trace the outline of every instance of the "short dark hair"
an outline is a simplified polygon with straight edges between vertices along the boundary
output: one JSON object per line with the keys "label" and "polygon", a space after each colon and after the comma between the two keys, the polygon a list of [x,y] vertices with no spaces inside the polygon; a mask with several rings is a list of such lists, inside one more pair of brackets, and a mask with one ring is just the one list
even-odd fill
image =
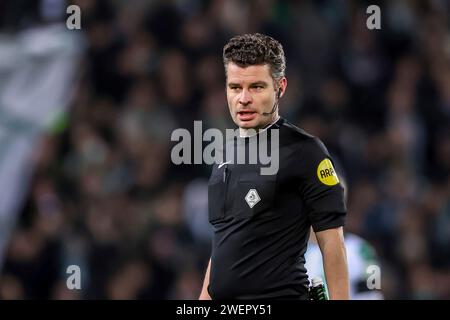
{"label": "short dark hair", "polygon": [[260,33],[255,33],[253,34],[246,34],[235,36],[224,46],[223,53],[223,60],[225,71],[229,62],[232,62],[240,66],[245,67],[251,65],[260,65],[267,64],[270,66],[272,78],[278,80],[285,76],[286,61],[282,45],[278,41],[271,37]]}

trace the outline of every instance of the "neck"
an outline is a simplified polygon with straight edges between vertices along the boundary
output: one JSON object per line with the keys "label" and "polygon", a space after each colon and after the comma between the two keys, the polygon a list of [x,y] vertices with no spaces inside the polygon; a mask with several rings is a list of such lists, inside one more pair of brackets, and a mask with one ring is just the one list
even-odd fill
{"label": "neck", "polygon": [[275,114],[271,122],[264,127],[260,129],[253,128],[247,129],[243,128],[239,128],[240,137],[250,137],[258,133],[267,129],[279,120],[280,116],[277,114],[276,116]]}

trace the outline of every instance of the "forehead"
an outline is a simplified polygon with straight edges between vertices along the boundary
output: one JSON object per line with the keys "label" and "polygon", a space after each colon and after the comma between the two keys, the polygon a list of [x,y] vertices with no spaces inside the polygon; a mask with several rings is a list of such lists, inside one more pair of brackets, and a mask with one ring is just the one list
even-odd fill
{"label": "forehead", "polygon": [[268,64],[260,65],[253,65],[242,67],[230,61],[227,66],[227,83],[250,83],[260,81],[271,82],[272,80],[270,69],[270,67]]}

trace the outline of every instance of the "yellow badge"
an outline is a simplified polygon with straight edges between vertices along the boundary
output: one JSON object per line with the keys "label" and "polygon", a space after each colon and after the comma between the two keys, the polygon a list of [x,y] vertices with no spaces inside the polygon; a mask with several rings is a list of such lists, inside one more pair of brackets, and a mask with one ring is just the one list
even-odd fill
{"label": "yellow badge", "polygon": [[339,183],[339,180],[336,172],[333,167],[332,163],[330,159],[326,158],[326,159],[322,160],[319,165],[317,169],[317,175],[319,179],[323,184],[331,186],[335,185]]}

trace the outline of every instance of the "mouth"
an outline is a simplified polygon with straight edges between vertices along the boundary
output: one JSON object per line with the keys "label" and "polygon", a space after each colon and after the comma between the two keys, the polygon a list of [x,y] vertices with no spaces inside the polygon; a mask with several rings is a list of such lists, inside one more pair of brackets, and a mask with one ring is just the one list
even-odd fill
{"label": "mouth", "polygon": [[257,116],[257,112],[255,111],[248,110],[245,110],[237,112],[237,116],[240,121],[250,121],[254,119]]}

